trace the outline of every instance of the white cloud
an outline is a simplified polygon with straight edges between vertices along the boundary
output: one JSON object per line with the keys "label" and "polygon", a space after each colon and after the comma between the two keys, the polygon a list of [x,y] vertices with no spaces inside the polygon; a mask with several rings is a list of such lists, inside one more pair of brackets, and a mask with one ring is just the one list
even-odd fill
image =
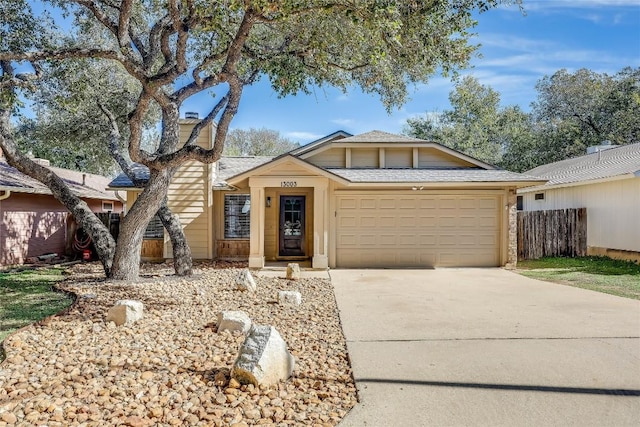
{"label": "white cloud", "polygon": [[493,47],[525,52],[538,52],[541,50],[552,48],[557,44],[554,42],[542,39],[529,39],[501,33],[484,33],[478,40],[482,45],[484,47]]}
{"label": "white cloud", "polygon": [[285,137],[301,141],[310,141],[318,139],[326,135],[315,134],[310,132],[298,131],[294,131],[292,132],[288,132],[284,133]]}
{"label": "white cloud", "polygon": [[526,10],[539,10],[555,8],[566,8],[576,9],[581,8],[590,9],[608,7],[637,7],[638,3],[637,0],[559,0],[526,0],[524,6]]}
{"label": "white cloud", "polygon": [[334,119],[330,121],[341,126],[349,126],[353,124],[354,124],[355,121],[352,119],[348,119],[344,118],[346,119]]}

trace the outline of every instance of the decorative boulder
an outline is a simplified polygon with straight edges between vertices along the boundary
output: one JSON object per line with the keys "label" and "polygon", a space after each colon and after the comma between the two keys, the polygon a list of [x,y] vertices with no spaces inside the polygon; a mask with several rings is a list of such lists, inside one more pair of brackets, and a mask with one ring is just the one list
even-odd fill
{"label": "decorative boulder", "polygon": [[217,328],[218,332],[225,331],[241,331],[244,335],[248,332],[251,326],[252,322],[248,315],[242,311],[224,311],[217,314]]}
{"label": "decorative boulder", "polygon": [[241,384],[266,385],[274,384],[281,380],[285,380],[291,376],[295,363],[295,359],[289,352],[286,343],[275,328],[270,326],[253,325],[250,330],[241,348],[232,370],[231,376]]}
{"label": "decorative boulder", "polygon": [[237,289],[244,291],[255,292],[256,290],[256,284],[254,279],[252,275],[248,269],[244,269],[237,277],[236,282]]}
{"label": "decorative boulder", "polygon": [[279,291],[278,300],[280,304],[285,304],[300,305],[302,301],[301,297],[301,293],[296,291]]}
{"label": "decorative boulder", "polygon": [[132,324],[143,317],[143,306],[142,302],[134,300],[119,300],[108,311],[106,319],[107,322],[112,321],[118,326],[126,324]]}
{"label": "decorative boulder", "polygon": [[299,264],[295,263],[289,263],[287,266],[286,278],[289,280],[299,280],[301,277],[301,273]]}

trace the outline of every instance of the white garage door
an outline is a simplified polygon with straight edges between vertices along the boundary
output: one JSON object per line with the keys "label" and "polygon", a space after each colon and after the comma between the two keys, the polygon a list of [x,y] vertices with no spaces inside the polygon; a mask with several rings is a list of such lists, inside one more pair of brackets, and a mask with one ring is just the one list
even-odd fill
{"label": "white garage door", "polygon": [[336,263],[338,267],[412,267],[499,266],[500,219],[499,195],[467,195],[417,194],[413,195],[337,195],[337,226]]}

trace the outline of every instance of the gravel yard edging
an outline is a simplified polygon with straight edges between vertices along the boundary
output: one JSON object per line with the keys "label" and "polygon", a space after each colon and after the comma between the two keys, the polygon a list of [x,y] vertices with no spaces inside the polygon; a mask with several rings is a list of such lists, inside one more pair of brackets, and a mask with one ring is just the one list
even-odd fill
{"label": "gravel yard edging", "polygon": [[[0,426],[9,424],[61,426],[85,425],[90,426],[117,425],[141,426],[154,425],[226,426],[231,425],[294,425],[335,426],[357,402],[356,391],[332,286],[328,279],[308,278],[294,281],[270,277],[256,277],[257,292],[250,294],[237,291],[234,284],[239,270],[234,268],[216,269],[214,263],[199,264],[194,277],[182,278],[169,275],[160,267],[152,268],[151,276],[137,283],[103,283],[84,265],[74,266],[76,282],[62,282],[59,288],[77,295],[76,301],[66,312],[20,330],[5,340],[7,358],[0,366]],[[216,313],[225,310],[243,310],[255,323],[276,326],[297,362],[291,379],[269,387],[242,386],[237,388],[216,385],[215,379],[232,367],[244,338],[240,332],[216,332]],[[108,308],[119,299],[134,299],[144,302],[144,317],[133,325],[117,327],[104,319]],[[303,294],[302,305],[278,305],[278,291],[293,290]]]}

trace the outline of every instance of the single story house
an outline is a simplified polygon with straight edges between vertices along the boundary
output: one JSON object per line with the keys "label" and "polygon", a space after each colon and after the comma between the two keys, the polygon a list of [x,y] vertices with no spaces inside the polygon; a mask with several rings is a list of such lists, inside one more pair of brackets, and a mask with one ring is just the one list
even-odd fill
{"label": "single story house", "polygon": [[602,255],[633,260],[640,262],[640,143],[616,147],[603,146],[597,147],[589,154],[541,166],[524,173],[547,180],[546,184],[518,189],[518,202],[522,210],[529,211],[581,208],[587,208],[587,254],[592,255]]}
{"label": "single story house", "polygon": [[[272,261],[309,260],[314,268],[359,267],[415,267],[500,266],[516,262],[516,189],[544,183],[542,179],[502,170],[461,153],[433,142],[377,131],[354,136],[340,131],[278,157],[224,157],[211,166],[191,161],[179,170],[169,188],[169,206],[180,217],[194,257],[203,259],[238,258],[248,259],[250,268],[259,268]],[[112,182],[109,188],[129,191],[127,200],[134,200],[139,190],[122,174]],[[215,129],[213,125],[203,131],[198,142],[202,147],[211,147]],[[181,132],[185,141],[198,119],[183,119]],[[171,258],[171,249],[168,236],[163,236],[162,257]],[[138,167],[139,177],[145,177],[145,168]]]}
{"label": "single story house", "polygon": [[[38,181],[20,172],[3,161],[0,161],[0,216],[2,220],[0,227],[0,265],[15,265],[24,263],[29,257],[35,257],[50,253],[65,254],[65,250],[70,246],[69,241],[74,237],[69,235],[73,218],[65,207],[55,199],[48,188]],[[48,166],[49,162],[43,159],[33,159],[44,166],[48,167],[65,181],[76,195],[85,201],[94,212],[122,212],[125,200],[111,191],[105,191],[110,179],[102,176]]]}

